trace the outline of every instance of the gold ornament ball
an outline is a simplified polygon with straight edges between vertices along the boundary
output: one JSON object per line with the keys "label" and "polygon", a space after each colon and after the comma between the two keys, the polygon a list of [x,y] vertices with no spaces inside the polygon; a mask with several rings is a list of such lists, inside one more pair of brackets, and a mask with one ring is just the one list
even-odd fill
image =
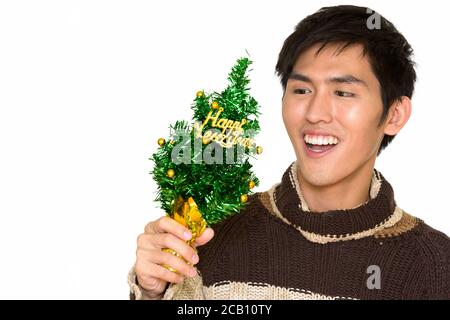
{"label": "gold ornament ball", "polygon": [[167,177],[172,178],[174,177],[175,173],[176,172],[172,169],[169,169],[167,172]]}
{"label": "gold ornament ball", "polygon": [[255,187],[255,183],[253,180],[249,182],[249,188],[252,189]]}
{"label": "gold ornament ball", "polygon": [[163,146],[165,143],[165,139],[163,138],[159,138],[157,142],[159,146]]}
{"label": "gold ornament ball", "polygon": [[213,101],[212,104],[212,108],[214,109],[218,109],[219,107],[219,103],[217,101]]}
{"label": "gold ornament ball", "polygon": [[263,148],[261,146],[257,146],[256,151],[257,154],[261,154],[263,152]]}
{"label": "gold ornament ball", "polygon": [[246,203],[248,200],[248,196],[245,194],[244,194],[240,196],[240,200],[242,203]]}
{"label": "gold ornament ball", "polygon": [[202,97],[203,95],[203,91],[198,91],[196,94],[197,97]]}
{"label": "gold ornament ball", "polygon": [[205,138],[202,138],[202,143],[206,145],[207,144],[210,142],[209,139]]}

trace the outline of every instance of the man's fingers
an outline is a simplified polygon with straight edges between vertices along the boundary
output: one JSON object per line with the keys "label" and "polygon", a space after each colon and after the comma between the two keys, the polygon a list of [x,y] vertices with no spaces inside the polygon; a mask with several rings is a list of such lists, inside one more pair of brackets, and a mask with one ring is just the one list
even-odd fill
{"label": "man's fingers", "polygon": [[193,277],[197,275],[196,269],[193,267],[188,265],[185,261],[178,257],[170,253],[159,250],[154,250],[150,251],[147,251],[140,256],[147,256],[147,261],[148,261],[161,266],[166,265],[178,271],[182,275],[189,277]]}
{"label": "man's fingers", "polygon": [[163,280],[155,277],[149,276],[141,276],[137,275],[137,278],[139,285],[147,291],[158,293],[155,295],[157,295],[163,292],[165,287],[166,287],[168,281],[167,280]]}
{"label": "man's fingers", "polygon": [[194,247],[200,246],[205,244],[210,241],[213,237],[214,236],[214,232],[212,228],[208,227],[209,228],[206,228],[200,236],[200,237],[197,238],[194,243]]}
{"label": "man's fingers", "polygon": [[184,241],[173,235],[168,233],[163,234],[141,234],[138,238],[138,249],[145,250],[152,250],[156,249],[169,248],[175,251],[179,254],[184,257],[184,259],[194,264],[198,263],[199,259],[198,255],[193,248]]}
{"label": "man's fingers", "polygon": [[145,271],[141,271],[136,268],[136,276],[137,274],[139,284],[146,290],[159,293],[162,292],[165,287],[167,282],[174,283],[180,283],[184,278],[183,276],[175,273],[159,265],[152,263],[145,263]]}
{"label": "man's fingers", "polygon": [[154,233],[170,233],[184,240],[188,240],[192,238],[192,234],[186,227],[172,219],[166,216],[160,218],[155,221],[148,223],[145,228],[145,233],[151,234]]}

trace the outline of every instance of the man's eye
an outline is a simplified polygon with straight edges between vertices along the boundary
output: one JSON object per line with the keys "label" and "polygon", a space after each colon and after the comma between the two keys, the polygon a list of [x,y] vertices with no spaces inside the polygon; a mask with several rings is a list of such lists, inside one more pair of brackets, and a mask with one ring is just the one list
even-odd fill
{"label": "man's eye", "polygon": [[295,88],[294,93],[299,94],[305,94],[311,92],[309,89],[296,89]]}
{"label": "man's eye", "polygon": [[343,91],[338,91],[340,90],[336,91],[335,90],[336,95],[340,96],[341,97],[351,97],[355,96],[355,94]]}

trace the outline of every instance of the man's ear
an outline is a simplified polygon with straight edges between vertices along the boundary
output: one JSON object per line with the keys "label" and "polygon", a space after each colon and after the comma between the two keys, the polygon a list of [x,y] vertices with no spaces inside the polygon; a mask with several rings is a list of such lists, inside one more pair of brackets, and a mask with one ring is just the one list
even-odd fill
{"label": "man's ear", "polygon": [[389,111],[387,119],[386,118],[384,133],[387,135],[396,135],[400,130],[404,126],[408,120],[410,116],[412,111],[412,106],[411,101],[407,96],[402,96],[401,100],[394,102]]}

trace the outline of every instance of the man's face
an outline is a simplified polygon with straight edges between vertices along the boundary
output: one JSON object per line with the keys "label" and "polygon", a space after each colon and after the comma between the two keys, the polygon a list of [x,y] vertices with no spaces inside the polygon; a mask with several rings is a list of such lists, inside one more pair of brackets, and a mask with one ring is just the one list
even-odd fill
{"label": "man's face", "polygon": [[367,57],[362,55],[362,46],[358,45],[349,47],[336,56],[336,46],[328,45],[316,56],[318,45],[312,47],[299,56],[294,66],[292,74],[288,81],[282,104],[283,120],[296,153],[301,176],[312,185],[319,186],[331,185],[364,168],[373,168],[377,152],[384,135],[383,126],[378,126],[383,109],[379,83],[372,71]]}

